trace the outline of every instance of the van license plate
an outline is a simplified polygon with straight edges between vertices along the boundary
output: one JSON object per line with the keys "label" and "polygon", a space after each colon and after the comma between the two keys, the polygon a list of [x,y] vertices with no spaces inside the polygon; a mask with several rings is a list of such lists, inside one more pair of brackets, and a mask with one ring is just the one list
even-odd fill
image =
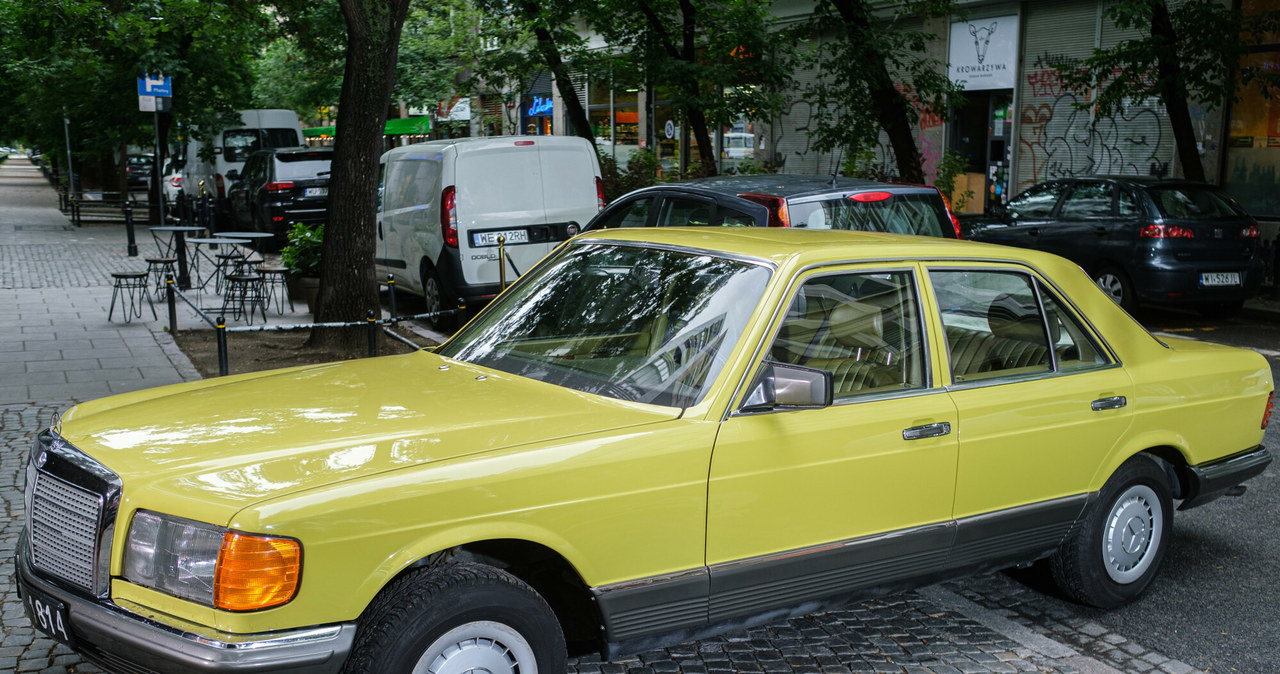
{"label": "van license plate", "polygon": [[1201,286],[1236,286],[1240,285],[1240,276],[1238,272],[1218,272],[1214,273],[1201,273]]}
{"label": "van license plate", "polygon": [[310,187],[308,188],[304,188],[304,196],[309,197],[314,197],[327,196],[327,187]]}
{"label": "van license plate", "polygon": [[73,640],[70,632],[68,615],[66,607],[62,602],[37,591],[24,587],[23,591],[28,617],[35,628],[47,635],[64,644],[73,645]]}
{"label": "van license plate", "polygon": [[500,236],[505,237],[505,245],[529,243],[528,231],[523,229],[517,230],[478,232],[472,233],[472,247],[489,247],[498,245],[498,239]]}

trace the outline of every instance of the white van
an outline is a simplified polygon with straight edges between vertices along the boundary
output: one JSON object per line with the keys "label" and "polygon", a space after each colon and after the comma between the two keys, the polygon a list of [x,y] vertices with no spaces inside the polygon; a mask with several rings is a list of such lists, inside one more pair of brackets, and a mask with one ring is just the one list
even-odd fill
{"label": "white van", "polygon": [[[382,155],[377,220],[377,265],[382,278],[391,273],[398,287],[424,297],[429,311],[453,308],[459,299],[471,306],[488,301],[499,292],[500,266],[505,265],[506,279],[509,284],[591,220],[605,204],[597,156],[588,140],[571,136],[512,136],[450,139],[397,147]],[[498,260],[498,235],[505,236],[505,259]]]}
{"label": "white van", "polygon": [[255,150],[271,148],[300,147],[304,144],[299,118],[294,111],[277,109],[240,110],[241,126],[223,130],[214,136],[212,157],[207,159],[201,156],[204,145],[193,137],[188,143],[184,168],[183,193],[194,197],[200,195],[200,182],[204,182],[205,193],[214,195],[218,222],[226,223],[229,213],[226,190],[234,183],[243,167],[245,159]]}

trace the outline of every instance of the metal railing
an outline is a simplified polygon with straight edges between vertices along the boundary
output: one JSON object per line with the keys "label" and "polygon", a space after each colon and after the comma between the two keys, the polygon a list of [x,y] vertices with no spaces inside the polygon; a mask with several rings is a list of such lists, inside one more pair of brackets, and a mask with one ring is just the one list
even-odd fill
{"label": "metal railing", "polygon": [[170,335],[177,335],[177,300],[181,299],[203,320],[216,330],[219,376],[226,376],[229,372],[229,358],[227,346],[227,336],[231,333],[262,332],[280,332],[318,328],[341,328],[364,327],[368,333],[368,357],[378,356],[378,342],[377,337],[379,329],[389,336],[418,349],[423,348],[385,326],[409,320],[430,319],[458,314],[466,310],[465,304],[453,309],[403,316],[396,315],[394,282],[388,278],[391,294],[391,316],[383,318],[376,318],[378,312],[373,309],[368,310],[364,321],[312,323],[304,323],[279,325],[241,326],[226,326],[225,315],[213,316],[194,302],[179,289],[172,274],[166,274],[165,281],[166,298]]}

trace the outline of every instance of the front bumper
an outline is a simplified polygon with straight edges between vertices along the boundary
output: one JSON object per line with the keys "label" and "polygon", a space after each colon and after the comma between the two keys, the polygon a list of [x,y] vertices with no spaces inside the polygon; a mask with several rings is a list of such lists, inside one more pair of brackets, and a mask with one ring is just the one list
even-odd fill
{"label": "front bumper", "polygon": [[1186,495],[1178,510],[1184,510],[1207,503],[1221,496],[1230,489],[1263,472],[1272,460],[1270,452],[1264,446],[1260,445],[1254,448],[1214,461],[1186,468]]}
{"label": "front bumper", "polygon": [[61,601],[66,607],[76,651],[109,671],[146,672],[295,672],[309,674],[323,674],[339,671],[351,649],[356,631],[356,623],[345,623],[258,634],[231,634],[157,615],[143,607],[86,598],[39,577],[31,565],[24,531],[17,547],[16,578],[19,594],[24,597],[34,591]]}

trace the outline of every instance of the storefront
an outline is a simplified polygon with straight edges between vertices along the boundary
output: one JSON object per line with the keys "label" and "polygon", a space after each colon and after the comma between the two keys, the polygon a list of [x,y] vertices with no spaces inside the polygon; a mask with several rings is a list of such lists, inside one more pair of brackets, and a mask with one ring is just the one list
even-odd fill
{"label": "storefront", "polygon": [[948,128],[947,147],[967,161],[965,188],[974,192],[974,198],[968,201],[966,211],[981,212],[992,205],[1007,203],[1011,188],[1011,167],[1014,159],[1013,134],[1014,91],[1017,84],[1020,36],[1020,16],[1014,13],[985,16],[951,23],[949,38],[949,77],[952,82],[964,84],[964,103],[952,113]]}

